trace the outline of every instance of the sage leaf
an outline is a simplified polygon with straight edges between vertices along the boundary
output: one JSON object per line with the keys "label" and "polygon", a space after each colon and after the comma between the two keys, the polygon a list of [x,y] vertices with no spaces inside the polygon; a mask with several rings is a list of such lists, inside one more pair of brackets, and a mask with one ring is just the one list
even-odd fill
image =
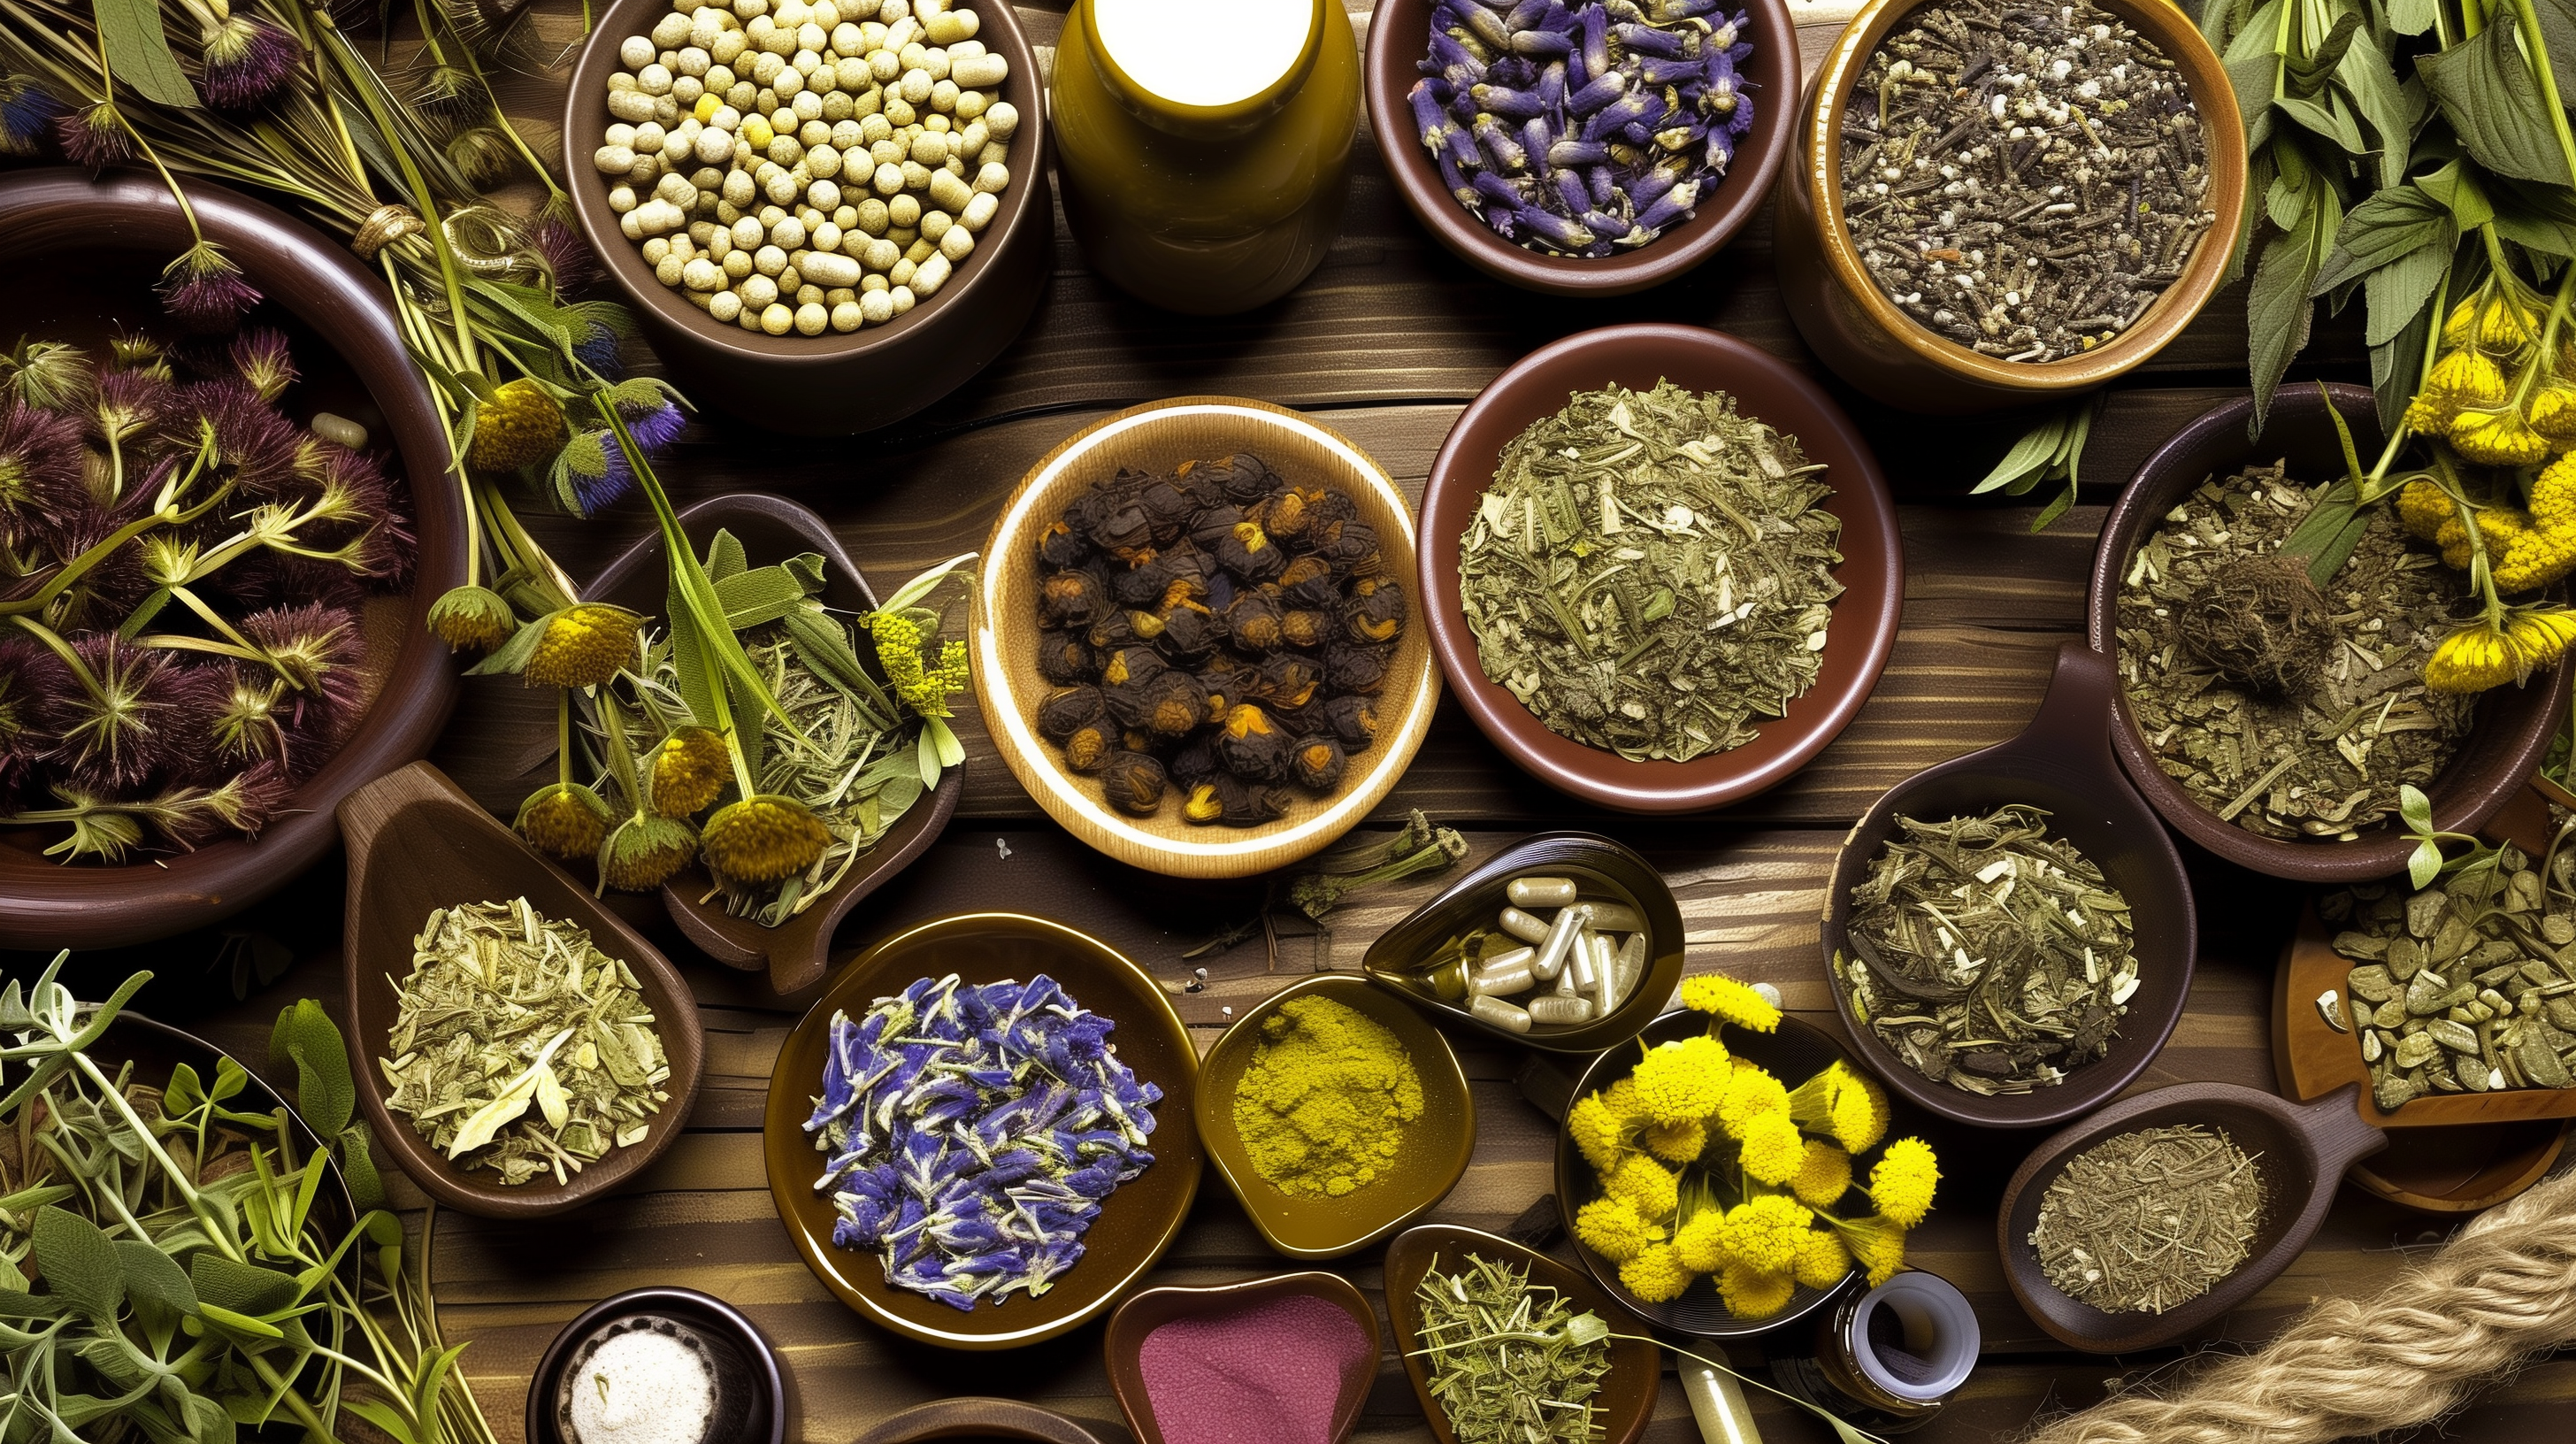
{"label": "sage leaf", "polygon": [[2498,174],[2563,186],[2572,179],[2557,146],[2546,103],[2520,49],[2516,24],[2499,23],[2447,50],[2418,57],[2415,71],[2472,159]]}
{"label": "sage leaf", "polygon": [[192,1391],[182,1399],[182,1414],[191,1444],[233,1444],[237,1436],[237,1427],[227,1411],[218,1403]]}
{"label": "sage leaf", "polygon": [[153,1244],[125,1238],[113,1243],[128,1296],[153,1302],[182,1315],[195,1311],[198,1301],[187,1273],[166,1253]]}
{"label": "sage leaf", "polygon": [[548,614],[520,626],[503,644],[466,671],[466,675],[514,675],[522,672],[551,620],[560,613]]}
{"label": "sage leaf", "polygon": [[2275,103],[2318,97],[2345,56],[2362,24],[2362,16],[2347,8],[2339,14],[2324,38],[2304,54],[2293,54],[2284,58],[2281,74],[2288,92]]}
{"label": "sage leaf", "polygon": [[2361,133],[2356,120],[2338,98],[2320,99],[2285,96],[2274,102],[2276,109],[2304,128],[2354,155],[2367,154],[2373,147]]}
{"label": "sage leaf", "polygon": [[2542,186],[2510,181],[2500,182],[2493,196],[2495,211],[2492,224],[2498,236],[2543,254],[2562,257],[2576,256],[2576,203],[2563,186]]}
{"label": "sage leaf", "polygon": [[2315,184],[2307,210],[2263,247],[2248,294],[2249,357],[2255,410],[2248,433],[2258,435],[2267,418],[2271,397],[2291,359],[2306,345],[2314,310],[2309,296],[2315,276],[2322,267],[2340,219],[2340,205],[2329,186]]}
{"label": "sage leaf", "polygon": [[2464,232],[2485,224],[2495,214],[2473,167],[2460,158],[2455,157],[2441,167],[2416,178],[2414,184],[2449,210],[2456,227]]}
{"label": "sage leaf", "polygon": [[118,81],[157,105],[186,109],[199,107],[200,99],[181,68],[164,31],[160,7],[155,0],[93,0],[99,39],[106,63]]}
{"label": "sage leaf", "polygon": [[294,1306],[301,1291],[293,1274],[239,1261],[208,1251],[198,1253],[190,1260],[189,1276],[201,1309],[213,1306],[252,1317],[272,1315]]}
{"label": "sage leaf", "polygon": [[71,1308],[101,1324],[113,1324],[124,1298],[123,1266],[113,1242],[95,1223],[57,1206],[47,1205],[37,1211],[31,1235],[31,1252],[52,1295]]}
{"label": "sage leaf", "polygon": [[2576,0],[2534,0],[2533,8],[2542,40],[2550,58],[2550,68],[2563,102],[2576,95]]}
{"label": "sage leaf", "polygon": [[720,529],[711,540],[705,565],[710,580],[720,584],[742,573],[747,567],[746,551],[742,543],[727,529]]}
{"label": "sage leaf", "polygon": [[303,998],[281,1016],[289,1032],[288,1052],[298,1074],[296,1109],[317,1136],[327,1140],[338,1136],[347,1126],[355,1110],[356,1095],[344,1037],[318,1001]]}
{"label": "sage leaf", "polygon": [[2391,29],[2403,35],[2420,35],[2433,28],[2439,16],[2439,0],[2385,0],[2385,14]]}
{"label": "sage leaf", "polygon": [[715,583],[715,592],[729,625],[737,632],[780,619],[810,595],[801,578],[783,564],[737,571]]}
{"label": "sage leaf", "polygon": [[386,1206],[386,1197],[380,1172],[372,1160],[371,1136],[363,1120],[357,1120],[344,1130],[339,1139],[338,1157],[343,1176],[356,1206],[363,1211],[380,1209]]}

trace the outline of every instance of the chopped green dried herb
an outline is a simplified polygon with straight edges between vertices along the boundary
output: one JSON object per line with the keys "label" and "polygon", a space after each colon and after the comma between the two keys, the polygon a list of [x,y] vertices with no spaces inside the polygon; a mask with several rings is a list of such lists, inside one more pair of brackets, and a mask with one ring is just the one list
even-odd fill
{"label": "chopped green dried herb", "polygon": [[558,1182],[612,1150],[643,1141],[668,1094],[669,1064],[651,1012],[627,963],[598,951],[584,927],[540,915],[525,898],[433,910],[418,938],[412,974],[397,981],[398,1012],[380,1068],[391,1087],[385,1104],[453,1162],[497,1172],[512,1186],[550,1172]]}
{"label": "chopped green dried herb", "polygon": [[2045,1190],[2029,1241],[2051,1286],[2070,1297],[2108,1313],[2160,1313],[2200,1297],[2242,1265],[2265,1215],[2265,1188],[2255,1160],[2218,1127],[2187,1124],[2131,1130],[2108,1137],[2077,1154]]}
{"label": "chopped green dried herb", "polygon": [[1511,442],[1462,542],[1461,599],[1486,677],[1513,692],[1549,730],[1632,760],[1684,760],[1741,746],[1815,683],[1830,624],[1840,520],[1819,504],[1832,493],[1792,437],[1737,411],[1733,398],[1661,382],[1647,394],[1620,387],[1575,394],[1562,411],[1533,423]]}
{"label": "chopped green dried herb", "polygon": [[1430,1358],[1428,1388],[1447,1416],[1458,1444],[1583,1444],[1601,1432],[1599,1396],[1610,1364],[1610,1327],[1596,1312],[1577,1312],[1557,1290],[1528,1283],[1527,1270],[1469,1255],[1461,1272],[1427,1271],[1416,1291],[1424,1348],[1415,1351]]}

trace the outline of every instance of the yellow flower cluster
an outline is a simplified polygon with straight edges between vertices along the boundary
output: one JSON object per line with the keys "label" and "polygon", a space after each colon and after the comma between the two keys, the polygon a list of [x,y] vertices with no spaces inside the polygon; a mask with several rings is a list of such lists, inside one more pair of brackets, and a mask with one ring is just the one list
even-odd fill
{"label": "yellow flower cluster", "polygon": [[2398,491],[2397,514],[2412,533],[2439,546],[2448,565],[2466,570],[2475,555],[2468,526],[2473,519],[2499,593],[2521,593],[2550,585],[2576,570],[2576,454],[2552,461],[2531,483],[2527,509],[2508,505],[2475,505],[2465,510],[2443,486],[2428,477],[2417,477]]}
{"label": "yellow flower cluster", "polygon": [[2426,664],[2424,676],[2428,689],[2467,694],[2507,684],[2525,682],[2534,671],[2555,661],[2576,641],[2576,613],[2553,605],[2509,608],[2498,617],[2474,621],[2444,638]]}
{"label": "yellow flower cluster", "polygon": [[2558,378],[2557,358],[2546,356],[2537,342],[2537,315],[2507,287],[2493,284],[2460,303],[2447,320],[2438,357],[2406,414],[2407,423],[2416,433],[2446,439],[2464,458],[2485,466],[2533,467],[2576,446],[2576,389]]}
{"label": "yellow flower cluster", "polygon": [[1799,1288],[1828,1289],[1856,1266],[1879,1284],[1903,1265],[1905,1234],[1929,1213],[1940,1174],[1933,1151],[1916,1137],[1890,1141],[1870,1169],[1864,1192],[1875,1212],[1848,1220],[1827,1212],[1854,1191],[1854,1157],[1878,1146],[1890,1121],[1886,1096],[1876,1083],[1840,1060],[1793,1088],[1725,1046],[1716,1034],[1727,1024],[1766,1032],[1779,1023],[1777,1006],[1737,980],[1707,976],[1684,984],[1682,1002],[1711,1016],[1709,1032],[1645,1049],[1630,1076],[1577,1100],[1566,1115],[1569,1135],[1599,1178],[1601,1195],[1578,1208],[1573,1229],[1581,1245],[1618,1267],[1621,1284],[1641,1301],[1676,1300],[1701,1278],[1712,1278],[1722,1303],[1742,1320],[1768,1318],[1785,1308]]}
{"label": "yellow flower cluster", "polygon": [[897,612],[879,611],[866,619],[881,663],[892,686],[918,716],[943,719],[952,715],[950,698],[970,685],[966,644],[953,639],[942,644],[934,664],[925,653],[923,628],[915,620]]}

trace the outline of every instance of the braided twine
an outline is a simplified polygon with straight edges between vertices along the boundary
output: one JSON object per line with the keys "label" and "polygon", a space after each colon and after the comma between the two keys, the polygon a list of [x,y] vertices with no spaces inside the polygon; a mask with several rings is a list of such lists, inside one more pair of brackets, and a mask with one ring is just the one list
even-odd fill
{"label": "braided twine", "polygon": [[2155,1396],[2141,1389],[2039,1427],[2023,1444],[2313,1444],[2404,1429],[2435,1421],[2536,1353],[2576,1340],[2576,1167],[2471,1220],[2445,1247],[2409,1267],[2374,1298],[2321,1300],[2260,1351],[2195,1370],[2180,1388]]}

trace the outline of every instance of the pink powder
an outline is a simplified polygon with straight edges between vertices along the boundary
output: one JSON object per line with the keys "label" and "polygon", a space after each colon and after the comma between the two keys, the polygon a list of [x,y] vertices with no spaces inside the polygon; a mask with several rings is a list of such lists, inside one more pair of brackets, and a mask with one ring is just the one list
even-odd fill
{"label": "pink powder", "polygon": [[1339,1306],[1312,1295],[1287,1295],[1237,1312],[1176,1319],[1152,1330],[1140,1348],[1140,1364],[1152,1413],[1166,1444],[1328,1444],[1346,1369],[1367,1357],[1368,1339],[1356,1321]]}

